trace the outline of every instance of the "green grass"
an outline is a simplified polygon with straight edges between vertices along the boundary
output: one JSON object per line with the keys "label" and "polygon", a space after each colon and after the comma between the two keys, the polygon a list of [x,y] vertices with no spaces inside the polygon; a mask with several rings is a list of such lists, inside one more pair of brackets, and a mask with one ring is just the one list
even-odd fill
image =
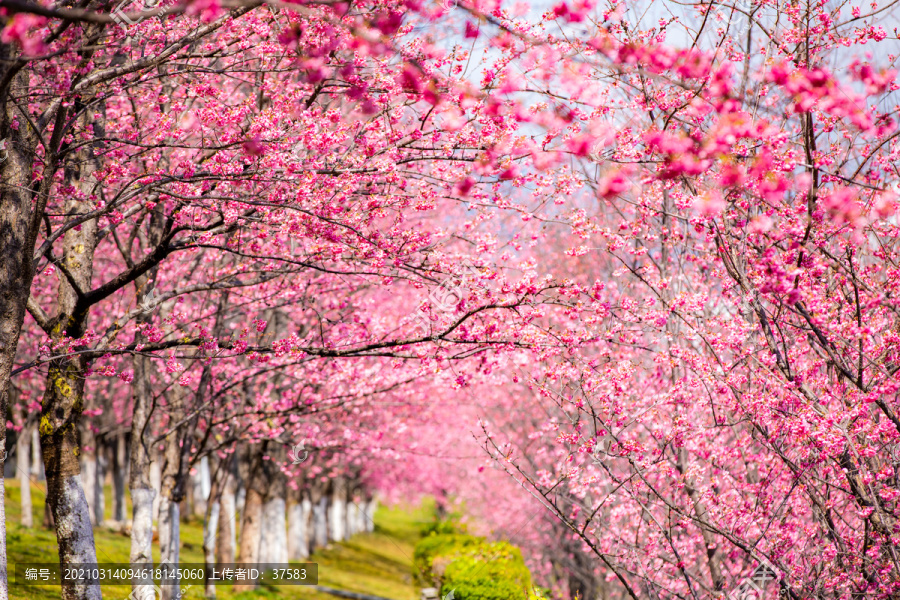
{"label": "green grass", "polygon": [[[314,553],[309,562],[318,562],[319,584],[333,588],[385,597],[394,600],[417,600],[418,594],[411,575],[413,550],[422,533],[422,526],[429,518],[431,508],[427,505],[411,509],[388,509],[380,506],[375,516],[375,532],[358,535],[346,542],[329,546]],[[57,563],[58,559],[55,532],[41,528],[45,494],[39,486],[32,484],[32,497],[36,527],[31,529],[20,527],[20,492],[17,480],[7,479],[5,483],[5,502],[7,522],[7,542],[11,600],[57,600],[61,597],[57,586],[12,585],[14,563]],[[255,591],[236,594],[225,584],[217,587],[217,598],[225,600],[282,599],[291,600],[335,600],[336,597],[302,586],[265,587]],[[96,528],[94,532],[98,563],[127,563],[130,551],[130,537],[106,528]],[[181,563],[202,563],[202,521],[197,518],[181,524]],[[109,600],[123,600],[130,594],[130,586],[104,586],[103,597]],[[204,597],[202,586],[195,585],[183,596],[184,600],[198,600]],[[107,517],[111,518],[111,495],[107,489]],[[158,561],[158,548],[154,545],[154,559]]]}

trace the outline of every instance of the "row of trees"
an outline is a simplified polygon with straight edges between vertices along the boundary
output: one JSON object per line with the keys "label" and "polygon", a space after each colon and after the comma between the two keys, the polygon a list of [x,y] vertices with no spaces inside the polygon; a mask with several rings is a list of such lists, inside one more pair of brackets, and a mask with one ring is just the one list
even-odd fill
{"label": "row of trees", "polygon": [[[900,436],[895,378],[897,357],[896,252],[896,39],[882,25],[896,7],[794,2],[668,4],[559,2],[542,14],[493,1],[369,3],[164,2],[150,11],[120,13],[90,2],[63,5],[0,0],[7,14],[0,41],[0,131],[7,153],[0,167],[0,407],[17,428],[37,428],[61,564],[97,562],[92,533],[99,449],[115,440],[119,498],[127,486],[132,502],[132,562],[150,563],[155,513],[164,561],[178,562],[180,511],[194,470],[210,468],[206,528],[221,540],[235,485],[243,485],[241,560],[254,556],[262,536],[304,527],[319,542],[358,520],[341,504],[376,492],[391,500],[429,493],[460,500],[499,534],[527,536],[536,568],[560,595],[682,598],[724,595],[762,563],[773,566],[781,593],[792,598],[890,597],[900,584],[896,540],[898,484],[892,450]],[[502,521],[502,506],[546,515],[530,526]],[[100,598],[99,584],[64,586],[65,600]],[[494,469],[484,468],[465,442],[473,430]],[[301,445],[309,461],[287,456]]]}
{"label": "row of trees", "polygon": [[[166,519],[167,506],[177,500],[181,520],[196,518],[204,522],[203,549],[208,568],[240,561],[267,566],[307,560],[312,551],[346,539],[358,533],[374,531],[374,513],[377,503],[372,491],[350,471],[320,467],[329,462],[321,453],[312,459],[307,451],[296,457],[282,448],[263,443],[252,447],[243,447],[224,462],[202,458],[186,481],[183,497],[180,501],[163,484],[162,474],[168,464],[151,461],[150,480],[156,494],[151,510],[154,538],[167,539],[161,527],[167,526],[177,537],[178,523]],[[124,482],[128,480],[127,436],[119,434],[114,443],[99,437],[94,447],[82,455],[81,476],[93,528],[106,527],[129,534],[132,524],[125,511],[126,496]],[[31,463],[31,437],[25,428],[16,435],[16,470],[21,484],[21,526],[35,527],[30,488],[42,485],[43,477],[38,464]],[[291,464],[305,464],[297,480],[289,480],[279,461],[286,460]],[[107,519],[105,487],[112,489],[111,519]],[[160,588],[165,597],[177,597],[178,587]],[[168,559],[177,563],[179,546],[173,543]],[[209,581],[206,588],[207,597],[216,597],[215,582]],[[43,527],[54,527],[48,504]],[[251,590],[255,584],[248,581],[243,587]],[[321,470],[324,476],[311,475]]]}

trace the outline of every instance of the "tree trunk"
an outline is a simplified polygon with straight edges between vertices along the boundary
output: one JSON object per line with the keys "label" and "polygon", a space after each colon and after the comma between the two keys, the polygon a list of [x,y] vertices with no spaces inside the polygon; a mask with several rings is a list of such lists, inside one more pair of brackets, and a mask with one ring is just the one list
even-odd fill
{"label": "tree trunk", "polygon": [[351,486],[348,492],[347,513],[346,518],[347,524],[346,529],[348,538],[364,531],[363,518],[363,507],[362,509],[363,497],[360,487]]}
{"label": "tree trunk", "polygon": [[284,497],[270,497],[265,504],[260,551],[260,564],[265,568],[273,568],[277,565],[283,565],[288,562],[287,541],[286,505]]}
{"label": "tree trunk", "polygon": [[[130,458],[129,488],[132,500],[132,521],[130,563],[132,567],[144,566],[151,569],[153,565],[152,548],[154,509],[157,492],[151,481],[151,454],[154,450],[150,444],[151,436],[149,419],[152,399],[152,391],[150,385],[150,375],[151,361],[146,357],[137,354],[133,359],[134,377],[132,388],[134,393]],[[153,600],[154,596],[152,582],[135,578],[132,582],[134,600]]]}
{"label": "tree trunk", "polygon": [[288,509],[288,536],[287,540],[288,548],[288,559],[301,561],[306,560],[309,556],[309,513],[311,510],[311,505],[305,492],[300,501],[292,503]]}
{"label": "tree trunk", "polygon": [[37,427],[32,427],[31,432],[31,475],[34,480],[40,481],[45,479],[41,457],[40,439]]}
{"label": "tree trunk", "polygon": [[190,518],[193,513],[192,507],[193,503],[191,499],[192,488],[189,486],[185,488],[185,493],[180,502],[180,513],[182,521],[186,523],[189,522]]}
{"label": "tree trunk", "polygon": [[[177,429],[169,431],[166,437],[159,510],[160,561],[162,566],[171,571],[171,576],[165,578],[165,584],[161,583],[160,600],[173,600],[180,595],[180,579],[177,568],[179,564],[181,504],[185,498],[189,475],[189,455],[192,444],[189,438],[192,428],[190,421]],[[181,386],[176,384],[167,395],[169,400],[168,412],[173,422],[179,422],[185,414],[184,399],[187,391]]]}
{"label": "tree trunk", "polygon": [[328,527],[327,520],[328,498],[318,486],[314,485],[312,489],[312,549],[324,548],[328,542]]}
{"label": "tree trunk", "polygon": [[150,474],[149,474],[151,486],[155,492],[154,500],[152,508],[152,515],[153,521],[158,523],[159,517],[160,496],[162,481],[162,470],[160,460],[153,459],[150,465]]}
{"label": "tree trunk", "polygon": [[312,527],[312,518],[313,506],[308,493],[304,493],[301,500],[302,516],[301,521],[303,525],[305,534],[304,543],[305,554],[304,558],[308,558],[311,553],[311,547],[313,534]]}
{"label": "tree trunk", "polygon": [[361,491],[361,492],[357,507],[358,511],[357,516],[357,532],[362,533],[369,531],[367,520],[368,501],[369,497],[365,491]]}
{"label": "tree trunk", "polygon": [[[206,574],[211,575],[216,563],[216,537],[220,512],[219,491],[221,487],[219,481],[212,481],[204,522],[203,543],[203,549]],[[208,578],[205,582],[205,593],[208,598],[216,598],[216,592],[215,581]]]}
{"label": "tree trunk", "polygon": [[192,496],[192,504],[193,514],[199,516],[205,516],[207,512],[207,503],[210,495],[211,487],[209,463],[208,459],[204,455],[196,466],[196,474],[191,476]]}
{"label": "tree trunk", "polygon": [[94,509],[95,523],[102,526],[105,521],[105,483],[108,470],[108,462],[105,452],[98,451],[97,455],[96,474],[95,500],[93,508]]}
{"label": "tree trunk", "polygon": [[356,526],[358,517],[356,512],[357,506],[351,497],[347,502],[345,520],[345,532],[347,540],[357,533]]}
{"label": "tree trunk", "polygon": [[[6,538],[6,530],[5,503],[0,501],[0,525],[2,536],[0,539],[0,600],[8,600],[9,595],[8,590]],[[0,499],[5,498],[5,478],[0,477]],[[5,457],[0,460],[0,469],[4,467]],[[3,439],[0,448],[5,448],[5,439]]]}
{"label": "tree trunk", "polygon": [[20,522],[23,527],[33,528],[33,510],[31,494],[30,465],[31,427],[23,428],[17,437],[16,448],[17,476],[20,484],[20,499],[21,513]]}
{"label": "tree trunk", "polygon": [[[61,569],[73,563],[97,563],[90,516],[93,507],[88,504],[81,484],[79,459],[82,449],[79,438],[81,431],[80,420],[85,405],[84,388],[89,362],[82,354],[72,357],[60,357],[49,362],[39,427],[49,502],[55,520]],[[94,252],[97,242],[98,223],[95,218],[65,232],[62,239],[62,264],[68,265],[65,277],[60,275],[57,293],[57,314],[52,321],[56,324],[46,332],[56,342],[68,337],[78,339],[86,333],[89,307],[82,304],[82,291],[92,289]],[[69,215],[85,214],[98,207],[92,199],[98,183],[94,175],[98,165],[95,145],[85,145],[67,156],[65,183],[79,191],[65,200],[65,212]],[[89,579],[83,582],[62,584],[62,600],[86,600],[101,597],[99,581]],[[83,128],[92,128],[101,139],[105,134],[104,105],[99,101],[94,110],[81,112],[79,119]]]}
{"label": "tree trunk", "polygon": [[328,517],[329,521],[329,539],[338,542],[345,539],[345,527],[346,521],[345,517],[346,509],[347,487],[345,478],[340,477],[336,477],[332,483],[332,487]]}
{"label": "tree trunk", "polygon": [[[132,521],[130,563],[133,568],[139,565],[153,568],[152,548],[153,528],[158,500],[159,476],[154,482],[153,467],[156,450],[151,443],[153,434],[150,421],[153,399],[151,380],[153,362],[147,356],[135,355],[133,359],[134,378],[132,383],[133,399],[133,408],[130,441],[128,477],[132,503]],[[153,210],[148,234],[149,244],[156,245],[162,239],[164,228],[161,206]],[[153,600],[154,592],[152,583],[139,579],[133,579],[133,600]],[[152,285],[157,269],[153,269],[135,280],[136,294],[144,297],[152,291]],[[150,315],[144,312],[137,319],[138,327],[152,322]],[[147,340],[143,334],[137,333],[134,342],[141,343]]]}
{"label": "tree trunk", "polygon": [[[241,527],[239,554],[239,562],[247,564],[254,564],[259,562],[259,552],[263,511],[263,495],[251,486],[247,491]],[[235,592],[255,590],[255,583],[246,582],[244,583],[236,583],[234,587]]]}
{"label": "tree trunk", "polygon": [[96,484],[97,474],[96,469],[97,465],[95,457],[91,456],[83,456],[81,462],[81,478],[84,489],[85,499],[89,509],[89,518],[93,526],[97,524],[94,509],[96,498]]}
{"label": "tree trunk", "polygon": [[161,591],[159,595],[161,600],[174,600],[178,594],[180,587],[180,580],[177,569],[179,563],[180,537],[180,504],[173,501],[165,495],[161,495],[158,528],[159,532],[160,564],[162,571],[160,582]]}
{"label": "tree trunk", "polygon": [[235,525],[237,517],[237,510],[235,498],[235,491],[236,483],[234,475],[229,470],[223,482],[220,503],[220,514],[216,539],[216,565],[235,563]]}
{"label": "tree trunk", "polygon": [[[267,474],[265,470],[263,456],[267,445],[265,441],[261,444],[251,446],[247,464],[249,468],[242,520],[238,561],[245,564],[255,564],[259,562],[259,553],[262,528],[264,499],[266,495]],[[249,591],[256,588],[256,582],[235,583],[234,592]]]}
{"label": "tree trunk", "polygon": [[180,534],[180,511],[179,502],[172,500],[164,491],[160,498],[159,519],[160,566],[163,570],[163,575],[160,579],[160,585],[161,591],[159,600],[173,600],[180,595],[180,580],[178,576],[177,569],[179,562]]}
{"label": "tree trunk", "polygon": [[[78,358],[71,361],[57,360],[50,363],[46,388],[42,404],[40,427],[44,466],[47,480],[47,498],[55,521],[61,569],[77,563],[97,563],[90,515],[91,509],[87,502],[80,480],[78,422],[83,404],[84,373],[86,365]],[[63,582],[62,587],[62,600],[100,600],[101,594],[99,581],[88,579],[83,582]]]}
{"label": "tree trunk", "polygon": [[286,478],[282,471],[274,466],[286,459],[281,448],[276,447],[264,463],[267,474],[268,490],[264,511],[260,555],[260,563],[267,568],[275,568],[275,565],[282,565],[288,562],[287,539],[286,506],[287,485]]}
{"label": "tree trunk", "polygon": [[[48,495],[56,527],[61,569],[73,564],[97,564],[92,528],[89,516],[90,512],[77,474],[67,474],[71,468],[77,468],[77,461],[71,460],[68,465],[63,461],[48,460],[45,457],[45,470],[47,474]],[[62,583],[62,600],[101,600],[101,591],[99,581],[90,577],[76,583]]]}
{"label": "tree trunk", "polygon": [[124,432],[120,432],[116,437],[115,441],[115,445],[112,449],[111,456],[113,492],[113,520],[123,524],[126,520],[125,483],[127,474],[127,454],[126,437]]}
{"label": "tree trunk", "polygon": [[44,507],[44,513],[42,523],[43,528],[50,530],[55,528],[55,524],[49,502],[49,498],[45,498]]}
{"label": "tree trunk", "polygon": [[81,436],[81,455],[80,459],[81,479],[84,490],[85,499],[89,508],[89,516],[92,526],[97,526],[96,513],[95,514],[98,475],[97,471],[96,440],[89,424],[84,424]]}
{"label": "tree trunk", "polygon": [[366,530],[368,532],[374,532],[375,528],[374,518],[378,503],[376,498],[373,497],[368,500],[366,504],[366,509],[364,517],[365,518]]}
{"label": "tree trunk", "polygon": [[[0,165],[0,424],[0,454],[6,450],[6,433],[11,375],[34,273],[32,257],[52,177],[37,186],[32,182],[32,167],[38,140],[35,128],[14,126],[12,122],[20,120],[19,106],[3,93],[0,114],[0,138],[7,142],[7,157]],[[5,43],[0,46],[0,58],[2,77],[13,89],[28,90],[30,85],[28,71],[16,63],[20,59],[15,45]],[[0,501],[0,600],[8,599],[5,508]],[[6,456],[1,456],[0,469],[4,466]],[[0,492],[4,492],[4,482],[0,481]]]}

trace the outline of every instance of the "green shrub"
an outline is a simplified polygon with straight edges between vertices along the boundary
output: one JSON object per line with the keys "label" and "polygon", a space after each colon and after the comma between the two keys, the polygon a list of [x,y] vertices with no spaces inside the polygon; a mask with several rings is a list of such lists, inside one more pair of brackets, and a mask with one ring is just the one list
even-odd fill
{"label": "green shrub", "polygon": [[442,598],[453,591],[455,600],[530,600],[532,586],[531,577],[518,548],[506,542],[482,543],[474,548],[464,549],[449,562],[443,574],[441,590]]}
{"label": "green shrub", "polygon": [[417,583],[424,587],[440,587],[442,597],[446,597],[452,590],[454,600],[533,600],[531,577],[518,548],[506,542],[489,543],[482,538],[458,534],[430,535],[420,541],[414,552],[413,561]]}
{"label": "green shrub", "polygon": [[416,546],[413,555],[414,576],[417,584],[426,587],[437,585],[433,566],[434,559],[439,556],[451,556],[464,549],[484,543],[483,538],[461,534],[433,534],[423,538]]}

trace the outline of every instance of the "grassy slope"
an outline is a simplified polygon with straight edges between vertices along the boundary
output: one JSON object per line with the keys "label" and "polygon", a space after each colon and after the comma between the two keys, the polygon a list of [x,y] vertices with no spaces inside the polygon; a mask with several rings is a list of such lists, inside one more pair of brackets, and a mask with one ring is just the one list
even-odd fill
{"label": "grassy slope", "polygon": [[[388,509],[380,507],[375,517],[375,533],[357,535],[348,542],[333,545],[314,554],[310,561],[318,563],[319,583],[329,587],[386,597],[392,600],[415,600],[418,596],[411,577],[413,547],[420,536],[420,525],[429,515],[425,507],[412,510]],[[56,563],[58,559],[55,534],[42,528],[28,529],[20,527],[20,495],[17,481],[6,479],[6,491],[7,541],[11,584],[14,563]],[[296,600],[335,600],[334,596],[315,591],[306,586],[284,586],[234,595],[228,586],[217,586],[218,598],[225,600],[251,600],[256,598]],[[130,550],[130,537],[105,529],[95,529],[98,562],[127,563]],[[182,549],[182,563],[202,563],[202,522],[196,519],[181,525]],[[59,587],[25,586],[10,585],[11,600],[57,600],[60,596]],[[34,523],[41,524],[43,516],[44,491],[32,483],[32,497],[34,508]],[[103,598],[111,600],[125,599],[131,591],[129,586],[103,586]],[[204,597],[201,586],[193,586],[184,596],[184,600],[197,600]],[[158,561],[158,549],[154,546],[154,554]]]}

